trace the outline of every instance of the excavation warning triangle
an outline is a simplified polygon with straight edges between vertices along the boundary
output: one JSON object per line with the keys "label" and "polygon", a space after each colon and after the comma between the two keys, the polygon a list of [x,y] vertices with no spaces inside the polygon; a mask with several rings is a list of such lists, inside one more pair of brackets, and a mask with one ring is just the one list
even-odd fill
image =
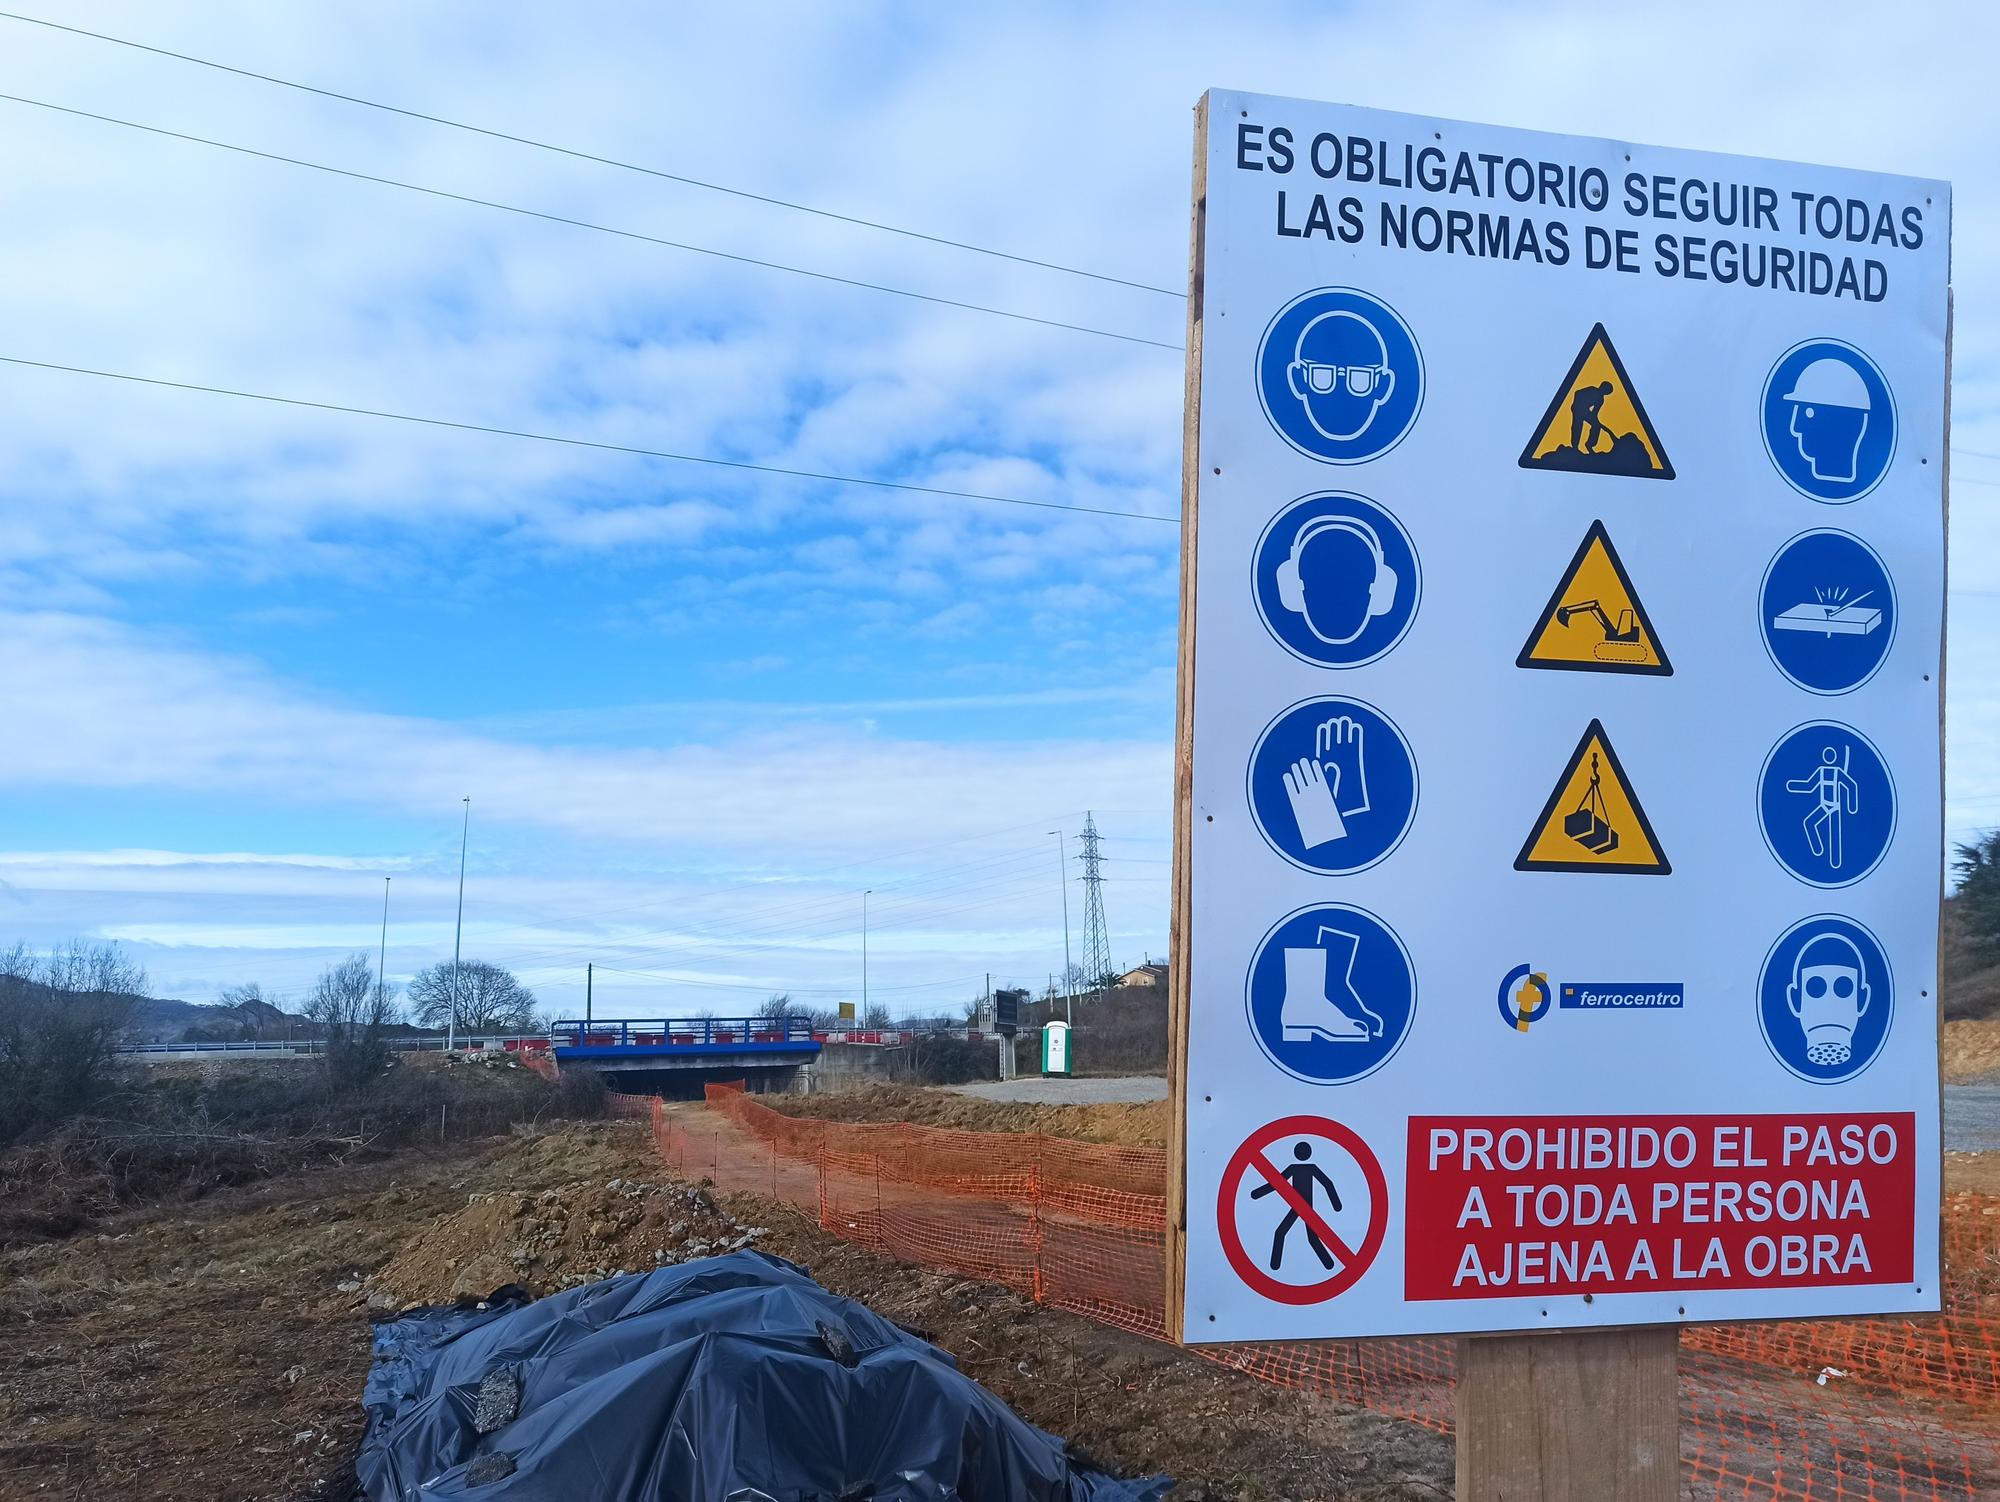
{"label": "excavation warning triangle", "polygon": [[1668,676],[1673,669],[1601,519],[1593,522],[1517,656],[1518,667]]}
{"label": "excavation warning triangle", "polygon": [[1602,323],[1595,323],[1518,461],[1523,468],[1670,479],[1676,474],[1631,380]]}
{"label": "excavation warning triangle", "polygon": [[1591,720],[1514,863],[1517,870],[1669,875],[1671,867],[1599,720]]}

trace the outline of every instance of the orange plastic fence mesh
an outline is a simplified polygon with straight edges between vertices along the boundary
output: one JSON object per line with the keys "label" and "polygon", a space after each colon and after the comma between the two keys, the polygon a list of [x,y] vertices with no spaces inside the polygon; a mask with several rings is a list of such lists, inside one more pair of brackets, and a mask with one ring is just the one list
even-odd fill
{"label": "orange plastic fence mesh", "polygon": [[[710,1086],[700,1116],[650,1107],[656,1146],[666,1162],[729,1189],[766,1195],[811,1214],[826,1231],[903,1260],[1005,1284],[1040,1301],[1149,1337],[1165,1339],[1166,1154],[1160,1149],[1089,1144],[1031,1134],[987,1134],[892,1124],[835,1123],[794,1117],[766,1108],[738,1088]],[[1695,1327],[1682,1331],[1681,1401],[1684,1496],[1853,1502],[2000,1497],[2000,1196],[1952,1195],[1944,1208],[1944,1315]],[[1271,1383],[1312,1389],[1447,1433],[1452,1425],[1455,1346],[1447,1339],[1383,1339],[1203,1347],[1201,1355]]]}
{"label": "orange plastic fence mesh", "polygon": [[653,1114],[654,1098],[649,1096],[636,1096],[613,1091],[606,1091],[606,1114],[612,1118],[651,1121]]}

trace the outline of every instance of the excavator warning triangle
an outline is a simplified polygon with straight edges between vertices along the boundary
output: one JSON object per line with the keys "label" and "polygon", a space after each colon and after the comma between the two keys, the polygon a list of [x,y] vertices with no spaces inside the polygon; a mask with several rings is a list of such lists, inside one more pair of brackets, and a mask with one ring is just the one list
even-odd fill
{"label": "excavator warning triangle", "polygon": [[1669,676],[1673,669],[1601,519],[1591,526],[1539,616],[1516,660],[1519,667]]}
{"label": "excavator warning triangle", "polygon": [[1607,872],[1621,874],[1670,874],[1671,867],[1599,720],[1591,720],[1514,863],[1521,871]]}
{"label": "excavator warning triangle", "polygon": [[1522,468],[1670,479],[1676,474],[1637,392],[1602,323],[1595,323],[1517,462]]}

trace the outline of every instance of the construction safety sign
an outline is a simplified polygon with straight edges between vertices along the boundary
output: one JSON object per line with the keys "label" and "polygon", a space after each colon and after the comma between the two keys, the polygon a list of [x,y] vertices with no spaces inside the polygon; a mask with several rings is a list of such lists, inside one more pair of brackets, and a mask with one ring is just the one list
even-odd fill
{"label": "construction safety sign", "polygon": [[1668,676],[1673,670],[1650,619],[1601,520],[1594,520],[1542,611],[1515,663],[1521,667]]}
{"label": "construction safety sign", "polygon": [[1941,1152],[1936,1017],[1950,188],[1943,183],[1219,92],[1201,105],[1187,391],[1175,926],[1176,1103],[1184,1127],[1173,1320],[1190,1343],[1922,1312],[1936,1308]]}
{"label": "construction safety sign", "polygon": [[1516,857],[1516,870],[1669,875],[1672,869],[1601,723],[1593,719],[1584,731]]}
{"label": "construction safety sign", "polygon": [[1594,325],[1550,400],[1549,405],[1518,461],[1521,467],[1673,480],[1674,471],[1659,437],[1602,323]]}

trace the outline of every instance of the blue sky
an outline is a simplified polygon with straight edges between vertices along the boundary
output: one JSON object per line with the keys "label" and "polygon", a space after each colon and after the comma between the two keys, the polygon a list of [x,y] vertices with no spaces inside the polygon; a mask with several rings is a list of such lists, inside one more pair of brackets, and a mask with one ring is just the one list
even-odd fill
{"label": "blue sky", "polygon": [[[861,890],[871,888],[870,986],[902,1010],[959,1004],[995,978],[1044,980],[1063,951],[1055,830],[1098,811],[1115,959],[1165,947],[1177,531],[1170,525],[824,484],[0,368],[0,938],[118,937],[170,993],[203,1000],[237,980],[295,999],[327,960],[374,943],[389,875],[391,977],[449,955],[461,796],[473,798],[467,952],[518,966],[555,1011],[578,1006],[583,962],[612,966],[614,1006],[725,1010],[780,988],[829,1002],[859,986]],[[1190,108],[1210,84],[1954,179],[1957,310],[1948,835],[2000,822],[2000,256],[1988,63],[2000,38],[1987,6],[1936,6],[1934,25],[1856,5],[1683,7],[1662,21],[1585,6],[935,7],[361,4],[329,8],[67,1],[53,19],[607,155],[1171,288],[1184,283]],[[1181,364],[1173,352],[900,299],[396,191],[0,101],[0,353],[729,459],[1168,516],[1177,506]],[[0,91],[733,252],[1178,343],[1179,300],[941,247],[515,146],[29,26],[0,21]]]}

